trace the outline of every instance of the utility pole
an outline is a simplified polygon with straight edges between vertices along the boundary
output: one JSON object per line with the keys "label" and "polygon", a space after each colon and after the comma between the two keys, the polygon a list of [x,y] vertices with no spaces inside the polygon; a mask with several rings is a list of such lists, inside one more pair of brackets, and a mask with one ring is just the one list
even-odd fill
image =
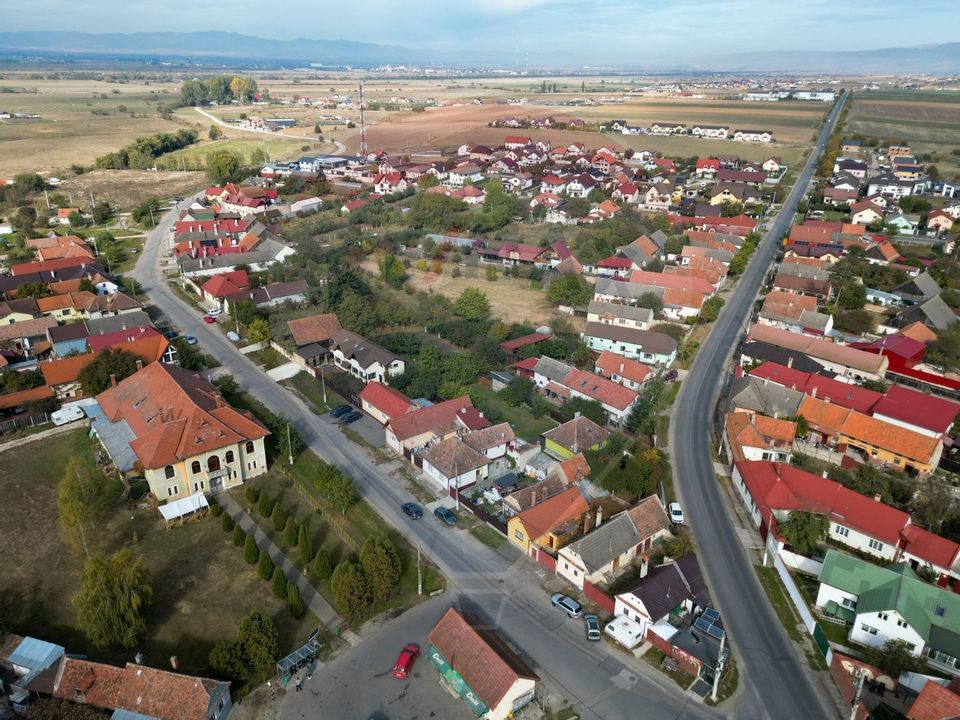
{"label": "utility pole", "polygon": [[361,133],[360,146],[360,154],[365,159],[367,152],[367,144],[365,132],[364,100],[363,95],[363,81],[361,78],[359,85],[360,120]]}
{"label": "utility pole", "polygon": [[421,561],[421,548],[418,543],[417,552],[417,560],[418,582],[418,595],[422,596],[423,592],[422,584]]}
{"label": "utility pole", "polygon": [[325,384],[325,378],[323,369],[324,363],[322,360],[319,368],[322,387],[323,397],[323,401],[324,405],[327,405],[327,398]]}
{"label": "utility pole", "polygon": [[291,466],[293,465],[292,449],[291,438],[290,424],[288,421],[287,426],[288,453],[288,461]]}
{"label": "utility pole", "polygon": [[46,188],[46,187],[43,188],[44,196],[46,204],[47,210],[51,209],[48,192]]}
{"label": "utility pole", "polygon": [[719,682],[725,663],[724,656],[725,640],[726,634],[725,631],[721,639],[717,665],[714,675],[714,680],[711,697],[713,702],[716,702]]}
{"label": "utility pole", "polygon": [[862,669],[858,669],[856,676],[855,686],[855,695],[852,704],[850,716],[850,720],[856,720],[858,708],[860,704],[865,680],[865,674]]}

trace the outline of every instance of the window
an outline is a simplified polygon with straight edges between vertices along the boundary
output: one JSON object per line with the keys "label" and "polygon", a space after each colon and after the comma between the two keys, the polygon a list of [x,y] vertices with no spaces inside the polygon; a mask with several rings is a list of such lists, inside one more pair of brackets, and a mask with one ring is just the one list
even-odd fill
{"label": "window", "polygon": [[251,441],[247,441],[245,447],[245,451],[248,453],[253,453],[255,452],[254,447],[254,443]]}
{"label": "window", "polygon": [[168,497],[172,497],[179,494],[179,487],[176,485],[172,485],[167,488],[168,493]]}
{"label": "window", "polygon": [[213,455],[208,458],[207,463],[207,468],[208,472],[214,472],[220,470],[220,460],[218,455]]}
{"label": "window", "polygon": [[577,570],[573,570],[573,573],[574,577],[578,577],[578,572]]}
{"label": "window", "polygon": [[225,455],[225,461],[226,463],[230,463],[234,462],[235,456],[234,458],[234,453],[232,450],[228,450]]}
{"label": "window", "polygon": [[564,562],[564,568],[565,570],[569,570],[569,564],[566,562]]}
{"label": "window", "polygon": [[202,480],[198,482],[195,482],[193,486],[195,492],[198,492],[204,489],[204,483]]}
{"label": "window", "polygon": [[516,530],[515,533],[515,537],[520,540],[524,540],[524,533],[520,530]]}
{"label": "window", "polygon": [[842,605],[850,609],[856,609],[857,601],[845,597],[842,601]]}
{"label": "window", "polygon": [[883,543],[880,542],[874,539],[870,539],[868,543],[869,547],[874,550],[878,551],[882,551],[884,547]]}
{"label": "window", "polygon": [[881,612],[879,613],[878,614],[878,618],[883,621],[887,621],[889,619],[889,615],[887,613]]}
{"label": "window", "polygon": [[191,472],[194,474],[201,472],[201,465],[199,461],[193,461],[191,464]]}
{"label": "window", "polygon": [[897,619],[896,622],[897,627],[903,628],[907,628],[909,626],[908,625],[905,621],[901,619]]}
{"label": "window", "polygon": [[175,477],[175,470],[172,465],[168,465],[164,468],[165,478],[167,479],[171,479]]}
{"label": "window", "polygon": [[849,537],[849,529],[843,526],[839,525],[835,525],[835,533],[842,537]]}
{"label": "window", "polygon": [[878,631],[877,629],[872,627],[865,624],[861,624],[861,630],[869,634],[873,635],[877,635]]}

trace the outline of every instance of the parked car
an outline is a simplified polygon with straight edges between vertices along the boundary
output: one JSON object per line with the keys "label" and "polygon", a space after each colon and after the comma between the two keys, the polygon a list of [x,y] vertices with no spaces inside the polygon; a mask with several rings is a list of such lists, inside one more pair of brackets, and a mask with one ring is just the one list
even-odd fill
{"label": "parked car", "polygon": [[677,369],[672,369],[666,373],[665,378],[666,382],[673,382],[677,380],[679,373]]}
{"label": "parked car", "polygon": [[184,337],[185,342],[189,345],[195,345],[199,342],[197,340],[194,336],[190,335],[188,335]]}
{"label": "parked car", "polygon": [[671,522],[675,524],[684,524],[685,519],[680,502],[671,502],[668,506],[668,512]]}
{"label": "parked car", "polygon": [[583,616],[586,637],[588,641],[601,641],[601,636],[600,623],[597,615],[592,614],[588,614]]}
{"label": "parked car", "polygon": [[420,653],[419,645],[411,643],[404,646],[398,658],[392,671],[392,677],[399,679],[406,679]]}
{"label": "parked car", "polygon": [[452,511],[447,508],[441,506],[434,509],[434,515],[444,523],[449,526],[454,526],[457,522],[457,517]]}
{"label": "parked car", "polygon": [[85,417],[84,411],[77,405],[66,407],[52,413],[51,418],[54,425],[61,426],[81,419]]}
{"label": "parked car", "polygon": [[174,330],[170,330],[163,333],[165,338],[171,341],[176,339],[180,334]]}
{"label": "parked car", "polygon": [[410,502],[401,505],[401,510],[409,517],[416,520],[422,518],[423,513],[421,507],[415,503]]}
{"label": "parked car", "polygon": [[210,315],[208,314],[203,317],[203,319],[204,323],[208,324],[212,324],[216,323],[216,319]]}
{"label": "parked car", "polygon": [[222,314],[222,309],[216,308],[215,309],[209,310],[207,314],[208,315],[213,317],[218,316]]}
{"label": "parked car", "polygon": [[342,425],[349,425],[355,422],[363,417],[363,413],[358,411],[353,411],[344,415],[339,418],[339,423]]}
{"label": "parked car", "polygon": [[354,410],[350,404],[342,404],[335,407],[331,409],[330,414],[333,418],[338,418]]}
{"label": "parked car", "polygon": [[577,602],[571,598],[561,593],[556,593],[551,596],[551,604],[556,607],[560,608],[564,611],[572,618],[579,618],[582,614],[582,606]]}
{"label": "parked car", "polygon": [[232,331],[228,331],[226,335],[229,340],[234,343],[239,342],[241,338],[236,332]]}

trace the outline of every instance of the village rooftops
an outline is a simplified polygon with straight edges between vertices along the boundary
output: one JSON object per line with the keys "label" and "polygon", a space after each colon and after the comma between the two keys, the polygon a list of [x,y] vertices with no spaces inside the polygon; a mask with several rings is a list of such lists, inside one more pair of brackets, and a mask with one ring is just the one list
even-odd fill
{"label": "village rooftops", "polygon": [[514,442],[516,439],[515,433],[509,423],[504,422],[499,424],[464,434],[461,438],[466,445],[481,453],[500,445]]}
{"label": "village rooftops", "polygon": [[469,396],[464,395],[416,410],[390,419],[389,426],[396,438],[401,441],[417,436],[441,427],[454,426],[459,410],[473,406]]}
{"label": "village rooftops", "polygon": [[788,349],[804,353],[816,359],[838,364],[852,369],[879,375],[883,375],[888,364],[885,357],[821,339],[807,336],[776,328],[754,324],[749,331],[748,340],[766,342]]}
{"label": "village rooftops", "polygon": [[593,322],[588,322],[586,326],[585,335],[620,342],[626,342],[640,347],[644,353],[663,355],[672,355],[678,347],[677,341],[669,335],[652,331],[638,329],[633,327]]}
{"label": "village rooftops", "polygon": [[424,463],[428,463],[439,471],[444,477],[455,478],[487,465],[491,460],[481,453],[466,444],[456,435],[431,446],[422,452],[420,457]]}

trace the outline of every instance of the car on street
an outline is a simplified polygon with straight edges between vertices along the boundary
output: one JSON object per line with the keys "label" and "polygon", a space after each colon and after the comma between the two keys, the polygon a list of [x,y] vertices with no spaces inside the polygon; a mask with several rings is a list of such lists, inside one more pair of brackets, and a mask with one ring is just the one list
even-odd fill
{"label": "car on street", "polygon": [[421,508],[417,503],[408,502],[401,505],[401,510],[409,517],[416,520],[422,518],[423,513]]}
{"label": "car on street", "polygon": [[598,616],[594,614],[588,614],[583,616],[586,637],[588,641],[601,641],[601,635],[600,624]]}
{"label": "car on street", "polygon": [[334,418],[338,418],[354,410],[350,404],[341,404],[332,408],[330,412],[330,416]]}
{"label": "car on street", "polygon": [[342,425],[349,425],[355,422],[363,417],[363,413],[358,411],[353,411],[344,415],[339,418],[339,423]]}
{"label": "car on street", "polygon": [[191,335],[188,335],[184,337],[185,342],[189,345],[195,345],[199,342],[198,341],[195,337]]}
{"label": "car on street", "polygon": [[561,593],[556,593],[551,596],[551,604],[562,609],[572,618],[579,618],[582,614],[582,607],[578,602],[567,596]]}
{"label": "car on street", "polygon": [[450,509],[441,506],[434,509],[434,515],[440,520],[448,526],[454,526],[457,522],[457,517]]}
{"label": "car on street", "polygon": [[420,649],[418,645],[412,643],[405,645],[398,658],[392,671],[392,677],[399,679],[406,679],[420,653]]}
{"label": "car on street", "polygon": [[212,324],[216,323],[216,319],[210,315],[206,315],[203,317],[203,321],[207,324]]}
{"label": "car on street", "polygon": [[678,525],[683,524],[685,520],[682,508],[679,502],[671,502],[668,506],[668,512],[671,522]]}

